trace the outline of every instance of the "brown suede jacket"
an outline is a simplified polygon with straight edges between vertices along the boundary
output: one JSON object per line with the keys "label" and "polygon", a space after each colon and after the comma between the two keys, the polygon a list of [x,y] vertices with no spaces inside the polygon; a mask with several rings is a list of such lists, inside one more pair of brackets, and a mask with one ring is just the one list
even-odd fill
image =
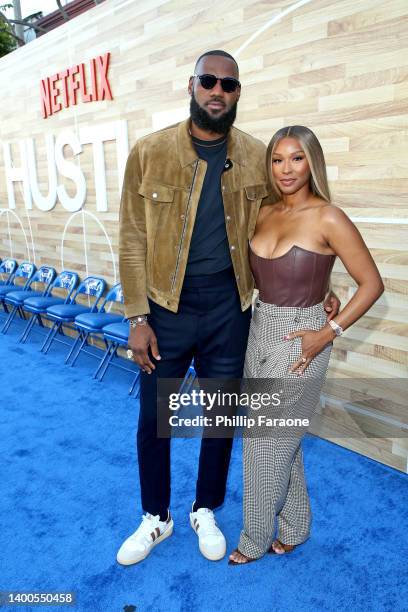
{"label": "brown suede jacket", "polygon": [[[199,159],[193,146],[189,132],[190,119],[140,139],[131,150],[126,167],[120,211],[119,264],[125,304],[125,314],[127,318],[150,312],[148,298],[171,311],[177,312],[189,252],[189,248],[198,204],[207,166],[206,161]],[[222,174],[221,181],[227,234],[234,271],[240,296],[242,311],[251,305],[254,283],[248,261],[248,241],[254,232],[258,211],[262,200],[270,192],[265,163],[266,146],[261,142],[233,126],[229,131],[227,143],[227,156],[232,162],[232,167]]]}

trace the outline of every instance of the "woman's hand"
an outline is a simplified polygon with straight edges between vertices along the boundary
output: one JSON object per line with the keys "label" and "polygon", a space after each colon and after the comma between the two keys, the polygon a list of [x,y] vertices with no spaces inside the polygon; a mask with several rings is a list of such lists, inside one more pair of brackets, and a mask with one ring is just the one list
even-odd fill
{"label": "woman's hand", "polygon": [[318,331],[311,330],[309,329],[296,331],[289,334],[284,337],[285,340],[291,340],[297,337],[301,337],[301,345],[302,353],[300,358],[290,367],[289,372],[302,375],[312,360],[328,343],[332,341],[335,336],[335,334],[330,326],[325,327]]}

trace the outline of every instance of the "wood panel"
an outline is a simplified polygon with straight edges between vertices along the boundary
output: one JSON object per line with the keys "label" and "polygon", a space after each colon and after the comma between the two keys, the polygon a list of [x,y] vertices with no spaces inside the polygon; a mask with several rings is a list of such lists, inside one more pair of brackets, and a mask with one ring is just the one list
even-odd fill
{"label": "wood panel", "polygon": [[[405,0],[312,0],[293,11],[294,1],[228,0],[221,2],[150,0],[110,0],[0,60],[1,142],[11,143],[13,163],[20,166],[19,142],[26,137],[36,139],[38,185],[43,195],[49,190],[44,136],[70,130],[78,134],[80,129],[120,120],[127,121],[130,147],[138,138],[188,115],[187,81],[197,56],[209,48],[223,48],[236,55],[240,65],[243,88],[236,125],[267,143],[276,129],[296,122],[311,127],[321,140],[328,165],[334,202],[345,210],[358,225],[384,277],[386,291],[375,306],[335,344],[329,376],[348,380],[389,379],[389,394],[395,380],[407,379],[408,257],[406,246],[408,223],[408,78],[408,6]],[[115,142],[104,143],[108,211],[97,211],[92,145],[86,144],[76,159],[66,146],[64,156],[79,165],[86,178],[87,196],[83,210],[73,213],[65,210],[59,201],[50,212],[24,206],[22,183],[14,183],[16,210],[8,210],[3,152],[0,148],[0,255],[34,259],[37,266],[45,263],[75,269],[83,275],[89,272],[104,275],[111,284],[118,279],[117,240],[119,198]],[[366,406],[357,431],[345,405],[330,397],[324,400],[314,432],[406,472],[408,448],[401,397],[393,418],[395,436],[384,435],[383,416],[375,400]],[[111,51],[110,81],[115,100],[76,105],[44,120],[40,114],[39,79],[106,52]],[[344,304],[356,289],[339,261],[333,271],[333,285]],[[71,196],[76,192],[72,181],[59,176],[59,181]],[[284,10],[285,17],[275,19]]]}

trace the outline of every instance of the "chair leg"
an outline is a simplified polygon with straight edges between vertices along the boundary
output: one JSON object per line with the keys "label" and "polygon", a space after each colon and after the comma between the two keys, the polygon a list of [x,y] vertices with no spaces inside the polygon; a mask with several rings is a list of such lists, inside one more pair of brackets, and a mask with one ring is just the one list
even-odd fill
{"label": "chair leg", "polygon": [[57,324],[56,322],[53,322],[52,326],[49,329],[43,342],[43,343],[40,348],[40,352],[42,352],[46,345]]}
{"label": "chair leg", "polygon": [[190,393],[191,390],[193,386],[196,376],[195,370],[194,369],[190,367],[185,376],[180,386],[180,393]]}
{"label": "chair leg", "polygon": [[85,344],[87,344],[87,341],[89,336],[89,332],[82,332],[82,340],[80,345],[74,356],[70,365],[72,367],[74,366],[77,359]]}
{"label": "chair leg", "polygon": [[106,361],[101,373],[99,380],[101,383],[103,379],[109,366],[113,359],[116,354],[119,345],[113,342],[112,341],[111,350],[111,351],[107,360]]}
{"label": "chair leg", "polygon": [[[136,373],[129,391],[129,395],[132,396],[134,390],[136,385],[140,378],[140,370],[138,367],[138,371]],[[135,395],[135,398],[138,397],[139,393],[139,389],[138,389]]]}
{"label": "chair leg", "polygon": [[81,339],[82,335],[80,330],[69,351],[67,356],[65,360],[65,364],[67,364],[71,356],[74,352],[75,351],[78,344]]}
{"label": "chair leg", "polygon": [[27,339],[30,332],[36,320],[38,317],[42,324],[41,318],[36,314],[32,314],[31,318],[27,321],[27,324],[23,332],[18,341],[19,342],[24,343]]}
{"label": "chair leg", "polygon": [[104,365],[109,356],[110,352],[112,348],[112,345],[107,343],[105,338],[105,343],[107,348],[97,368],[92,377],[93,379],[97,379],[99,373],[101,369]]}
{"label": "chair leg", "polygon": [[63,323],[55,321],[51,329],[49,334],[47,336],[43,345],[40,350],[42,353],[46,354],[50,348],[53,341],[57,333],[60,329]]}
{"label": "chair leg", "polygon": [[66,334],[64,332],[63,327],[64,326],[60,325],[58,331],[59,334],[65,336]]}
{"label": "chair leg", "polygon": [[1,331],[1,333],[6,334],[18,310],[18,306],[13,306],[12,310],[10,311]]}

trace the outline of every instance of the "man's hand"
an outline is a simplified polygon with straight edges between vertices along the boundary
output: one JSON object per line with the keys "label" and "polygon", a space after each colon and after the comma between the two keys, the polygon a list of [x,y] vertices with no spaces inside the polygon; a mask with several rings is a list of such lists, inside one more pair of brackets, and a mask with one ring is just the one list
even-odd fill
{"label": "man's hand", "polygon": [[139,365],[141,369],[149,374],[155,369],[155,366],[150,359],[148,351],[149,346],[154,359],[159,360],[161,359],[159,352],[157,340],[155,333],[148,323],[142,325],[138,325],[134,328],[130,327],[128,346],[133,351],[133,361]]}
{"label": "man's hand", "polygon": [[324,301],[324,310],[328,313],[327,317],[327,321],[331,320],[338,314],[340,309],[341,303],[339,299],[333,291],[330,292],[326,297]]}

